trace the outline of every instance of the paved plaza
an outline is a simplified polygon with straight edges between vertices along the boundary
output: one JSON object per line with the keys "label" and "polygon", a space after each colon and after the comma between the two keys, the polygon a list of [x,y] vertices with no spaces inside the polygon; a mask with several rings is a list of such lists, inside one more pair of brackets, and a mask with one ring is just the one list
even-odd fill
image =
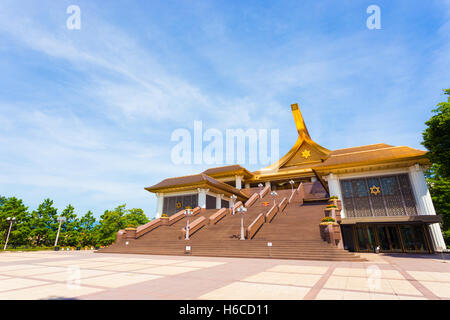
{"label": "paved plaza", "polygon": [[370,254],[362,254],[368,261],[362,262],[301,261],[297,260],[249,259],[181,256],[159,256],[97,253],[86,251],[55,252],[43,251],[39,252],[28,252],[0,253],[0,300],[31,299],[178,299],[236,299],[240,300],[251,299],[331,299],[335,300],[358,299],[370,300],[401,299],[450,299],[450,257],[446,255],[447,261],[438,255],[420,256],[415,255],[401,256],[390,256]]}

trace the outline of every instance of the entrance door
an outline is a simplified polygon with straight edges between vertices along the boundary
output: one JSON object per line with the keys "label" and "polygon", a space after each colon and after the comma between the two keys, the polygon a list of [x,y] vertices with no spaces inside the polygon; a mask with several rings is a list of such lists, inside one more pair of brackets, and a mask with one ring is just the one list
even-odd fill
{"label": "entrance door", "polygon": [[358,250],[360,251],[364,251],[373,252],[375,247],[375,228],[370,226],[357,226],[356,229],[356,235]]}
{"label": "entrance door", "polygon": [[397,227],[395,226],[383,225],[379,225],[375,228],[377,229],[378,240],[381,251],[388,252],[401,252],[402,250],[401,242]]}
{"label": "entrance door", "polygon": [[401,225],[400,228],[402,238],[404,243],[405,251],[410,252],[429,252],[429,248],[427,239],[425,231],[423,225]]}

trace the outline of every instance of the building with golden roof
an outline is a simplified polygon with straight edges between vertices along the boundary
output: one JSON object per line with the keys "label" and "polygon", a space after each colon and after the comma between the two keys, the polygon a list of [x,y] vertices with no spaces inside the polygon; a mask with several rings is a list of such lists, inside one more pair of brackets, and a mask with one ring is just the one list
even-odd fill
{"label": "building with golden roof", "polygon": [[430,163],[426,156],[426,152],[405,146],[394,146],[382,143],[335,150],[330,150],[316,143],[310,136],[297,103],[291,107],[299,137],[291,150],[277,161],[265,168],[252,172],[239,165],[234,165],[212,168],[195,175],[166,179],[145,189],[157,195],[157,217],[164,213],[170,216],[186,207],[209,209],[232,208],[237,201],[246,202],[250,197],[253,191],[269,186],[271,190],[298,189],[302,183],[313,183],[322,200],[337,197],[340,201],[342,207],[339,224],[344,248],[353,251],[373,251],[377,249],[386,252],[430,252],[443,250],[445,245],[439,225],[440,217],[436,215],[423,172],[429,167]]}

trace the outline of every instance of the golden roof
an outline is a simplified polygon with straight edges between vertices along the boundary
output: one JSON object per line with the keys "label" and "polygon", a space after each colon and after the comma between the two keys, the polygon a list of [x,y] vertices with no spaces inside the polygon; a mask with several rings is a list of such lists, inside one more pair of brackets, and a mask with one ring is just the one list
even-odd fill
{"label": "golden roof", "polygon": [[162,192],[162,190],[176,190],[188,188],[198,185],[208,185],[220,190],[246,197],[241,191],[215,179],[238,175],[243,175],[246,183],[305,177],[310,177],[316,174],[323,175],[348,170],[361,169],[366,170],[409,166],[418,163],[428,165],[430,163],[426,156],[427,152],[404,146],[394,146],[383,143],[340,149],[331,151],[314,142],[311,138],[297,103],[290,105],[298,133],[298,139],[290,151],[278,161],[265,168],[252,172],[239,165],[232,165],[208,169],[197,175],[166,179],[155,185],[145,189],[152,192]]}

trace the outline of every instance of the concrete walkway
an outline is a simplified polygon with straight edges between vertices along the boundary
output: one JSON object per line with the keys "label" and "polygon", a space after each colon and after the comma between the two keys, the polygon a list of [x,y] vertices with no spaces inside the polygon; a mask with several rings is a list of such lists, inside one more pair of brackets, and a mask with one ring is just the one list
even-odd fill
{"label": "concrete walkway", "polygon": [[188,299],[270,299],[366,299],[450,299],[450,255],[446,256],[447,262],[438,255],[419,256],[415,255],[389,255],[360,254],[370,261],[364,262],[337,262],[260,259],[247,259],[181,256],[156,256],[95,253],[87,251],[55,252],[43,251],[35,252],[0,253],[0,300],[25,299]]}

